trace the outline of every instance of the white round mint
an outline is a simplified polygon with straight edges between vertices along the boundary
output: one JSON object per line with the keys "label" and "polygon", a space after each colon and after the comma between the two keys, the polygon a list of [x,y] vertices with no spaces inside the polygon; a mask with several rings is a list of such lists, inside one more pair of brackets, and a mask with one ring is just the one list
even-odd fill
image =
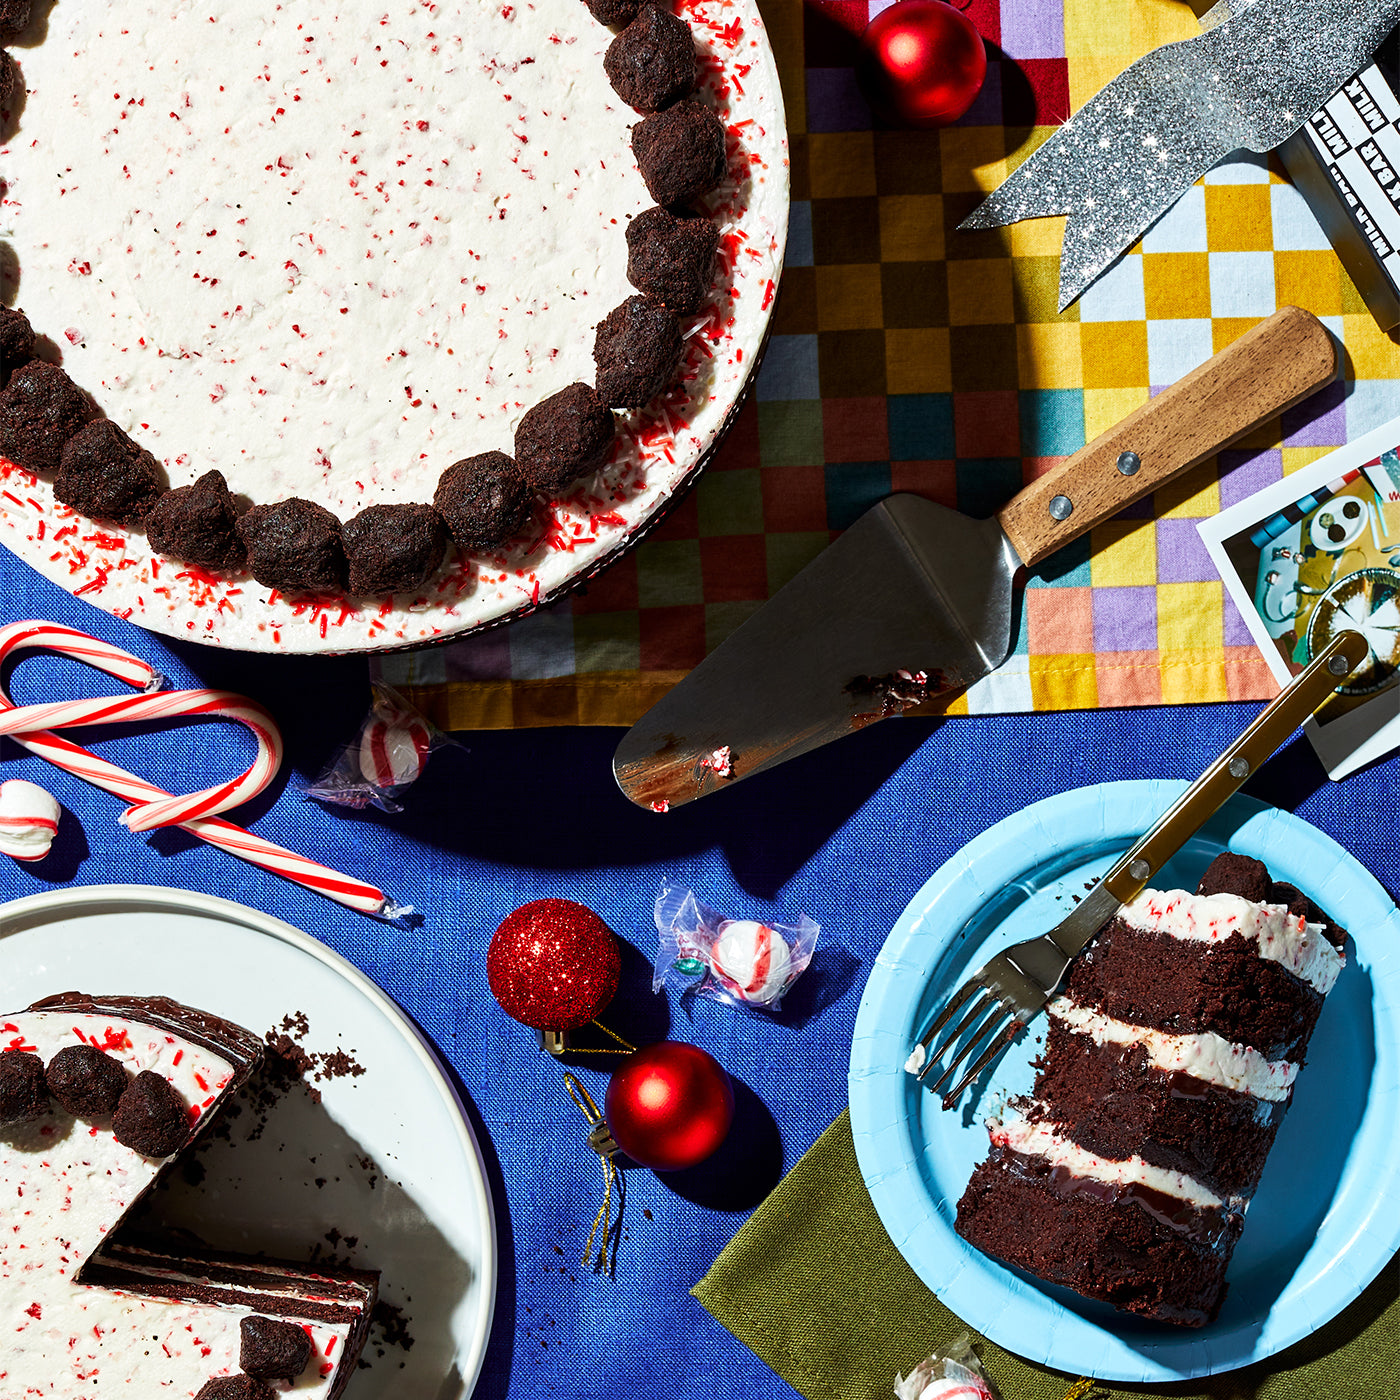
{"label": "white round mint", "polygon": [[360,745],[360,768],[365,780],[380,788],[390,788],[410,784],[420,775],[430,744],[430,735],[423,724],[411,721],[392,723],[377,717],[365,728]]}
{"label": "white round mint", "polygon": [[769,926],[753,920],[736,920],[723,923],[711,952],[711,967],[716,978],[732,993],[744,1000],[760,1004],[772,1001],[780,994],[788,979],[791,966],[791,954],[785,939]]}
{"label": "white round mint", "polygon": [[20,861],[38,861],[48,854],[57,829],[61,808],[56,799],[42,787],[22,779],[12,779],[0,783],[0,852]]}

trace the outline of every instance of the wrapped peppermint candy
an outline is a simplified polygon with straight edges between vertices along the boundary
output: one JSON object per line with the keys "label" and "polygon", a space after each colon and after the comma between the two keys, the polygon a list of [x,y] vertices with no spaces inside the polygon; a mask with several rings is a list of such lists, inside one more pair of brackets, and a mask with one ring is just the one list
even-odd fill
{"label": "wrapped peppermint candy", "polygon": [[898,1400],[999,1400],[984,1372],[965,1335],[952,1343],[944,1354],[935,1353],[917,1365],[908,1377],[896,1376],[894,1393]]}
{"label": "wrapped peppermint candy", "polygon": [[692,890],[663,884],[654,906],[659,942],[654,968],[653,991],[666,985],[728,1003],[776,1009],[784,995],[811,960],[820,927],[804,914],[793,926],[766,923],[754,919],[727,919],[699,901]]}
{"label": "wrapped peppermint candy", "polygon": [[340,750],[306,794],[332,804],[359,810],[372,805],[388,813],[402,811],[402,797],[421,774],[431,753],[451,741],[391,687],[375,682],[372,708],[352,742]]}

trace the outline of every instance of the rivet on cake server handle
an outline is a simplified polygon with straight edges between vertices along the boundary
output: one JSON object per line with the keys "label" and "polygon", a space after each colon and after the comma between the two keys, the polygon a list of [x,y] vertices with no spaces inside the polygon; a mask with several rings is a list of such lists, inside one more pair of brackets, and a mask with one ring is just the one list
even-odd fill
{"label": "rivet on cake server handle", "polygon": [[[1013,945],[971,973],[916,1045],[906,1065],[923,1084],[933,1067],[952,1054],[929,1088],[935,1093],[980,1046],[983,1051],[943,1097],[943,1108],[951,1108],[966,1087],[983,1072],[1047,1002],[1078,953],[1129,902],[1136,897],[1162,867],[1370,654],[1369,644],[1358,632],[1341,632],[1118,861],[1061,923],[1044,935]],[[958,1011],[972,1005],[931,1054],[929,1047]]]}
{"label": "rivet on cake server handle", "polygon": [[1001,666],[1012,649],[1016,575],[1321,388],[1336,373],[1336,347],[1318,319],[1297,308],[1285,306],[1053,470],[1030,483],[991,520],[976,520],[913,494],[895,494],[868,511],[751,617],[632,727],[615,751],[614,772],[620,788],[635,804],[663,811],[717,790],[946,692],[965,688]]}
{"label": "rivet on cake server handle", "polygon": [[1253,0],[1232,17],[1195,37],[1160,47],[1141,58],[1096,94],[959,226],[965,230],[984,230],[1038,217],[1068,215],[1061,256],[1060,311],[1071,304],[1204,174],[1236,149],[1265,154],[1290,138],[1356,73],[1368,66],[1382,42],[1400,21],[1400,0],[1322,0],[1302,6],[1295,0]]}

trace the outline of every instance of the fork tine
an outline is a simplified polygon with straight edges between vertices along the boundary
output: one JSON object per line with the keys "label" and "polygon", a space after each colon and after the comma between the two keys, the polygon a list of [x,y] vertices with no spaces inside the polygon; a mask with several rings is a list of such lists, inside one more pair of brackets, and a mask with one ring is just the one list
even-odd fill
{"label": "fork tine", "polygon": [[967,1071],[953,1089],[949,1090],[942,1100],[942,1106],[945,1111],[952,1108],[965,1088],[981,1074],[996,1056],[1000,1054],[1026,1024],[1018,1018],[1013,1018],[1008,1026],[996,1034],[988,1047]]}
{"label": "fork tine", "polygon": [[[982,998],[954,1029],[947,1033],[936,1050],[932,1051],[916,1076],[917,1081],[922,1082],[935,1062],[955,1044],[965,1031],[983,1016],[995,1000],[995,996],[974,982],[964,987],[955,1000],[959,1004],[967,999],[963,994],[983,990],[985,994]],[[946,1019],[947,1012],[940,1020]]]}
{"label": "fork tine", "polygon": [[946,1005],[944,1009],[919,1042],[919,1046],[927,1050],[936,1035],[948,1021],[954,1012],[968,1000],[981,986],[974,980],[968,980],[955,994]]}
{"label": "fork tine", "polygon": [[[952,1059],[939,1077],[929,1088],[934,1092],[951,1076],[953,1072],[989,1035],[996,1037],[1005,1021],[1011,1014],[1010,1010],[998,1003],[992,1009],[991,1015],[979,1024],[975,1031],[967,1037],[963,1049]],[[990,993],[988,1000],[998,1001]]]}

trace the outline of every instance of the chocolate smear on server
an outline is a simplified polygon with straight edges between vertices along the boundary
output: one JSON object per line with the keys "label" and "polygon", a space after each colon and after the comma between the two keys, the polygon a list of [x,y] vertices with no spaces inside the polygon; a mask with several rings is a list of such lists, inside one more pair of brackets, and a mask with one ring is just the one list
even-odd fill
{"label": "chocolate smear on server", "polygon": [[342,591],[345,581],[345,562],[338,518],[331,512],[309,500],[294,497],[273,505],[255,505],[238,520],[237,531],[248,551],[248,567],[258,583],[283,593],[332,593]]}
{"label": "chocolate smear on server", "polygon": [[215,572],[229,572],[243,569],[247,562],[247,550],[237,532],[238,506],[221,472],[211,468],[190,485],[173,488],[160,497],[146,517],[146,535],[151,548],[157,552]]}
{"label": "chocolate smear on server", "polygon": [[613,414],[592,387],[576,382],[535,405],[524,414],[515,432],[515,458],[521,473],[532,486],[553,493],[602,467],[610,455],[616,430]]}
{"label": "chocolate smear on server", "polygon": [[248,1375],[244,1374],[214,1378],[205,1383],[197,1393],[194,1400],[277,1400],[276,1392],[267,1384]]}
{"label": "chocolate smear on server", "polygon": [[121,1094],[113,1119],[113,1133],[118,1142],[150,1157],[167,1157],[178,1151],[188,1137],[190,1120],[186,1103],[165,1078],[153,1071],[141,1071]]}
{"label": "chocolate smear on server", "polygon": [[902,669],[879,676],[859,675],[843,686],[844,692],[858,699],[876,701],[877,708],[855,714],[851,719],[852,725],[858,728],[918,706],[930,697],[952,686],[941,671],[912,671]]}
{"label": "chocolate smear on server", "polygon": [[654,205],[632,220],[625,233],[628,250],[627,278],[637,289],[680,315],[697,313],[710,294],[720,239],[719,228],[708,218],[684,212],[677,213]]}
{"label": "chocolate smear on server", "polygon": [[613,310],[597,327],[594,349],[597,396],[612,408],[638,408],[662,392],[679,364],[683,350],[679,322],[674,312],[644,296],[633,296]]}
{"label": "chocolate smear on server", "polygon": [[66,1111],[79,1118],[91,1118],[114,1114],[129,1083],[128,1071],[120,1061],[91,1045],[80,1044],[65,1047],[57,1052],[46,1068],[45,1074],[48,1090]]}
{"label": "chocolate smear on server", "polygon": [[698,67],[693,37],[687,23],[653,3],[646,3],[625,30],[612,41],[604,57],[604,69],[614,90],[629,105],[645,115],[658,112],[693,93],[697,85]]}
{"label": "chocolate smear on server", "polygon": [[60,465],[64,444],[95,416],[96,410],[91,400],[61,368],[39,360],[32,360],[13,372],[0,398],[0,453],[24,468],[37,472],[56,471]]}
{"label": "chocolate smear on server", "polygon": [[94,419],[65,442],[53,488],[57,500],[91,519],[112,521],[127,526],[141,526],[165,489],[163,472],[155,457],[108,419]]}
{"label": "chocolate smear on server", "polygon": [[43,1063],[39,1056],[28,1051],[8,1050],[0,1052],[0,1129],[35,1120],[49,1109],[49,1101]]}
{"label": "chocolate smear on server", "polygon": [[240,1320],[240,1367],[247,1375],[262,1380],[282,1379],[295,1380],[306,1368],[311,1358],[312,1351],[310,1338],[304,1328],[294,1323],[279,1319],[256,1315]]}
{"label": "chocolate smear on server", "polygon": [[513,459],[498,450],[459,460],[443,472],[434,495],[434,507],[442,517],[455,544],[466,553],[495,549],[522,529],[529,517],[531,509],[531,489]]}
{"label": "chocolate smear on server", "polygon": [[641,175],[653,200],[660,206],[685,205],[717,188],[723,182],[727,168],[725,129],[712,109],[700,100],[687,99],[646,118],[632,129],[632,147]]}
{"label": "chocolate smear on server", "polygon": [[347,566],[349,593],[359,596],[412,592],[420,588],[441,564],[447,547],[447,531],[442,516],[429,504],[392,504],[372,505],[344,523],[340,530]]}

